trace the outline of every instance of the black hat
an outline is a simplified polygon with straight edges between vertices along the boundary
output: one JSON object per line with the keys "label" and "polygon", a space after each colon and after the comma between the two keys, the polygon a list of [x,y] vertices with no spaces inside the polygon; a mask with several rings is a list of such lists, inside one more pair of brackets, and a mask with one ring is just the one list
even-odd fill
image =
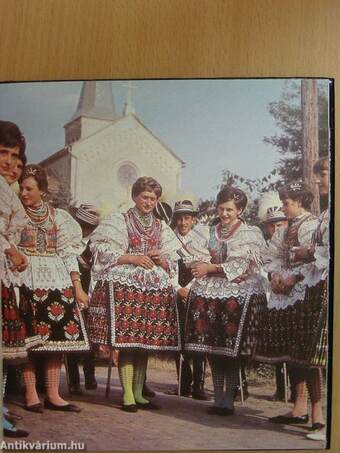
{"label": "black hat", "polygon": [[160,220],[164,220],[168,225],[171,223],[172,217],[172,209],[170,205],[168,203],[164,202],[158,202],[155,207],[153,211],[154,216],[158,219]]}

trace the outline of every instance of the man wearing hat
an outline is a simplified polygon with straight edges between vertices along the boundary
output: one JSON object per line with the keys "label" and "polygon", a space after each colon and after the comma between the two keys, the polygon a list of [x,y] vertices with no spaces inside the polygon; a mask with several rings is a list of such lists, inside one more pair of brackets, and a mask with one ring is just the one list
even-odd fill
{"label": "man wearing hat", "polygon": [[[185,200],[175,202],[172,223],[176,234],[183,247],[177,252],[181,257],[178,262],[178,281],[174,282],[174,285],[177,290],[177,303],[181,328],[181,336],[184,337],[184,328],[187,298],[193,278],[189,264],[197,261],[210,262],[211,258],[208,249],[209,232],[207,226],[200,225],[196,225],[196,217],[198,213],[190,200]],[[181,396],[191,396],[196,399],[203,400],[208,399],[204,391],[204,368],[205,358],[198,356],[192,357],[185,353],[182,367],[180,389]],[[177,361],[177,371],[179,375],[179,361]],[[191,357],[193,364],[193,369],[191,369],[190,362]]]}
{"label": "man wearing hat", "polygon": [[[84,251],[78,258],[79,267],[82,286],[85,292],[89,291],[91,276],[92,256],[89,247],[89,238],[92,233],[99,224],[99,216],[97,208],[90,204],[83,204],[76,210],[75,218],[79,224],[82,230],[83,237],[82,241],[84,246]],[[83,393],[80,386],[80,379],[78,366],[78,362],[81,358],[83,361],[83,366],[85,381],[85,390],[92,390],[97,388],[97,383],[95,377],[95,356],[94,351],[91,351],[80,355],[76,354],[69,354],[67,357],[69,390],[70,394],[78,395]]]}

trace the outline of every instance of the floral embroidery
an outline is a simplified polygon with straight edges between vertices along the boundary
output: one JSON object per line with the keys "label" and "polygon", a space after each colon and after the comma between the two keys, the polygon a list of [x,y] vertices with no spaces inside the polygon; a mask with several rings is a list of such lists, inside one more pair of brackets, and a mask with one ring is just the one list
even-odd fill
{"label": "floral embroidery", "polygon": [[56,321],[60,321],[64,316],[65,310],[63,306],[59,303],[57,302],[53,302],[48,308],[48,316],[51,320]]}
{"label": "floral embroidery", "polygon": [[51,326],[47,323],[42,321],[37,324],[37,333],[41,336],[43,340],[47,340],[50,336],[51,330]]}
{"label": "floral embroidery", "polygon": [[79,326],[73,321],[69,321],[65,327],[64,325],[65,334],[66,338],[70,340],[74,340],[78,339],[80,331],[79,330]]}

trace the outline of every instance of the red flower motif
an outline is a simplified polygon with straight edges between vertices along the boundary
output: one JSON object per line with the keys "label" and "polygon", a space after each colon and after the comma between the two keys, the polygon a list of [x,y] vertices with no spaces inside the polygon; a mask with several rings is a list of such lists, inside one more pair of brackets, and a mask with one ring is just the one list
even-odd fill
{"label": "red flower motif", "polygon": [[132,306],[128,305],[123,308],[124,313],[129,315],[132,314],[133,310]]}
{"label": "red flower motif", "polygon": [[3,340],[6,342],[10,341],[9,340],[10,335],[9,334],[8,328],[7,327],[5,328],[4,329],[2,333]]}
{"label": "red flower motif", "polygon": [[37,324],[37,332],[40,336],[44,338],[45,337],[49,336],[50,332],[50,327],[47,323],[43,322],[39,322],[41,323]]}
{"label": "red flower motif", "polygon": [[161,310],[161,312],[159,314],[159,318],[161,319],[165,319],[167,318],[167,314],[166,310]]}
{"label": "red flower motif", "polygon": [[199,310],[203,309],[205,304],[205,302],[203,298],[199,297],[197,297],[195,301],[195,308]]}
{"label": "red flower motif", "polygon": [[115,293],[115,298],[119,301],[125,300],[124,299],[124,292],[121,290],[117,290]]}
{"label": "red flower motif", "polygon": [[165,334],[170,335],[174,332],[173,331],[172,327],[168,325],[168,327],[167,325],[164,329]]}
{"label": "red flower motif", "polygon": [[227,336],[231,337],[235,336],[237,332],[237,328],[236,324],[232,322],[228,322],[225,326],[225,331],[227,335]]}
{"label": "red flower motif", "polygon": [[232,297],[233,298],[230,298],[226,304],[226,310],[231,313],[235,312],[238,309],[239,305],[236,299]]}
{"label": "red flower motif", "polygon": [[158,334],[161,334],[163,330],[162,326],[161,325],[157,325],[155,328],[155,332]]}
{"label": "red flower motif", "polygon": [[71,288],[66,288],[65,290],[64,288],[63,295],[68,299],[74,298],[73,297],[73,289]]}
{"label": "red flower motif", "polygon": [[123,309],[123,307],[119,305],[116,305],[115,308],[116,315],[120,315],[122,313]]}
{"label": "red flower motif", "polygon": [[218,311],[217,310],[218,305],[216,301],[217,300],[211,300],[209,303],[209,308],[214,312]]}
{"label": "red flower motif", "polygon": [[153,237],[148,240],[148,245],[151,247],[153,247],[157,245],[157,240]]}
{"label": "red flower motif", "polygon": [[132,291],[128,291],[127,295],[127,299],[131,301],[132,300],[134,299],[135,295],[136,294]]}
{"label": "red flower motif", "polygon": [[137,321],[132,321],[131,323],[131,327],[134,329],[138,329],[138,325]]}
{"label": "red flower motif", "polygon": [[79,333],[79,328],[74,321],[70,321],[67,325],[65,329],[65,331],[69,334],[73,336]]}
{"label": "red flower motif", "polygon": [[143,303],[144,300],[143,293],[137,293],[136,297],[136,301],[140,302],[138,303]]}
{"label": "red flower motif", "polygon": [[153,320],[157,318],[157,314],[156,310],[152,310],[148,312],[148,315],[150,319],[154,319]]}
{"label": "red flower motif", "polygon": [[62,306],[60,304],[56,303],[54,304],[52,304],[50,308],[51,313],[55,316],[58,316],[64,312],[64,310]]}
{"label": "red flower motif", "polygon": [[46,296],[47,292],[47,290],[43,289],[39,289],[39,288],[35,290],[35,295],[40,299],[45,296]]}
{"label": "red flower motif", "polygon": [[122,320],[122,328],[124,329],[128,329],[129,327],[129,322],[128,320],[124,320],[123,322]]}
{"label": "red flower motif", "polygon": [[17,316],[16,311],[13,307],[11,307],[9,313],[9,319],[12,320],[16,320]]}
{"label": "red flower motif", "polygon": [[134,314],[137,316],[141,316],[143,311],[142,308],[138,307],[137,306],[134,310]]}
{"label": "red flower motif", "polygon": [[157,304],[157,305],[161,303],[161,298],[159,294],[155,294],[153,298],[153,303]]}
{"label": "red flower motif", "polygon": [[133,234],[130,238],[131,244],[135,247],[136,247],[141,245],[141,241],[139,237],[140,236],[134,235]]}
{"label": "red flower motif", "polygon": [[153,331],[154,330],[152,325],[150,324],[146,326],[146,329],[145,329],[148,334],[152,333]]}
{"label": "red flower motif", "polygon": [[206,321],[207,320],[202,319],[198,319],[195,323],[195,327],[196,329],[199,333],[203,333],[207,331],[208,329],[208,325]]}

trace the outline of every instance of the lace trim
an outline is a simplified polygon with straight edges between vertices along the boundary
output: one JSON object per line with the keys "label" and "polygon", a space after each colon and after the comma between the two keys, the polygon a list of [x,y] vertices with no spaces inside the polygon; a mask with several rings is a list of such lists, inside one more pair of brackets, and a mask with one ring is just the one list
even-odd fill
{"label": "lace trim", "polygon": [[205,297],[217,298],[236,297],[242,296],[245,297],[252,294],[263,294],[264,292],[262,285],[257,279],[251,279],[239,284],[228,282],[224,277],[202,277],[204,278],[196,279],[193,283],[191,289],[196,294]]}
{"label": "lace trim", "polygon": [[150,270],[137,266],[126,264],[117,266],[109,272],[101,276],[100,280],[111,282],[115,282],[142,290],[142,291],[149,290],[160,290],[172,287],[171,278],[167,272],[160,267],[156,267]]}

